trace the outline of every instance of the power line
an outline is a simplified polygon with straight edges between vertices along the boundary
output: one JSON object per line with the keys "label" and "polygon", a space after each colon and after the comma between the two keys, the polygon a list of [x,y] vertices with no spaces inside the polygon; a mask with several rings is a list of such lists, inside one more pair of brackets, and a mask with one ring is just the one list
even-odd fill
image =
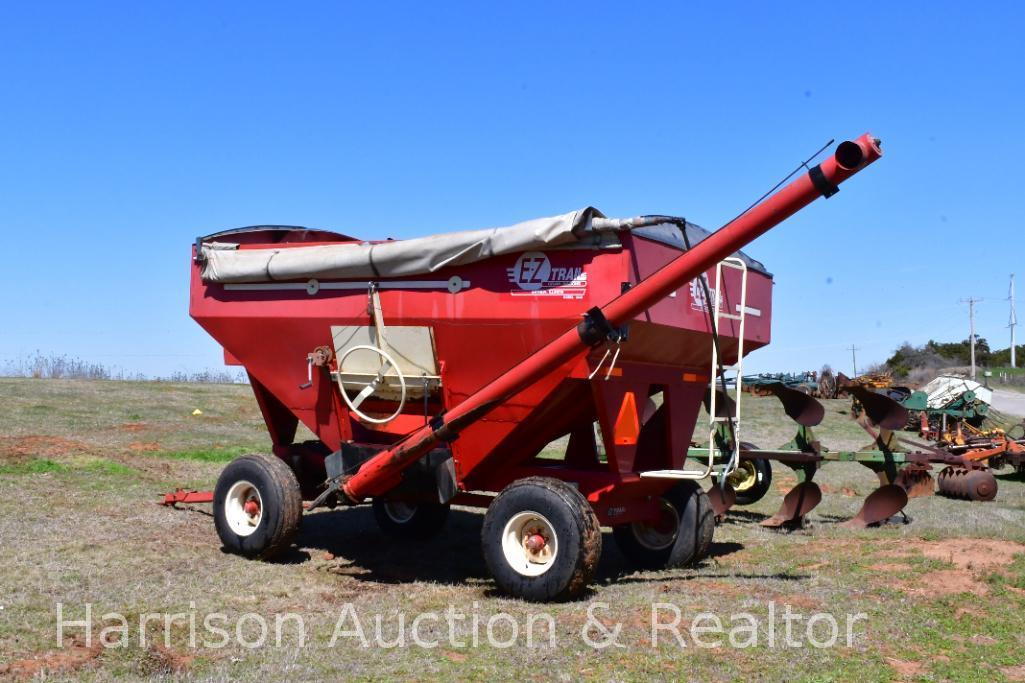
{"label": "power line", "polygon": [[853,376],[856,377],[858,376],[856,362],[856,351],[861,349],[852,344],[849,348],[852,354]]}

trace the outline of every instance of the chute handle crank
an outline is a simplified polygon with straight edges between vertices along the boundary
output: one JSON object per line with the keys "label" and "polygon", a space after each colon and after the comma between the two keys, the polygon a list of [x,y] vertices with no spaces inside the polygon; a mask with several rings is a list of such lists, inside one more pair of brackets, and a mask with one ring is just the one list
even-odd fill
{"label": "chute handle crank", "polygon": [[324,367],[330,362],[333,357],[333,352],[329,347],[325,346],[315,347],[312,353],[307,355],[307,382],[298,386],[300,390],[305,390],[313,386],[313,367]]}

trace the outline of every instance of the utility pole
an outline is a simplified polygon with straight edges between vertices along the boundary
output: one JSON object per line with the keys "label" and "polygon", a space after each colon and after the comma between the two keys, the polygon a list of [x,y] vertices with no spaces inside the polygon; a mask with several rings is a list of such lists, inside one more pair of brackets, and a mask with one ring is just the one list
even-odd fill
{"label": "utility pole", "polygon": [[856,351],[860,349],[852,344],[849,349],[852,353],[853,376],[856,377],[858,376],[856,362]]}
{"label": "utility pole", "polygon": [[1010,364],[1011,368],[1016,368],[1016,347],[1015,332],[1016,322],[1015,299],[1014,274],[1010,275],[1009,297],[1010,305],[1010,315],[1008,328],[1010,328]]}
{"label": "utility pole", "polygon": [[975,304],[981,302],[981,298],[968,297],[970,298],[960,300],[963,303],[968,303],[969,307],[970,327],[970,360],[971,364],[970,373],[970,379],[975,380],[976,376],[975,349],[975,335],[974,312]]}

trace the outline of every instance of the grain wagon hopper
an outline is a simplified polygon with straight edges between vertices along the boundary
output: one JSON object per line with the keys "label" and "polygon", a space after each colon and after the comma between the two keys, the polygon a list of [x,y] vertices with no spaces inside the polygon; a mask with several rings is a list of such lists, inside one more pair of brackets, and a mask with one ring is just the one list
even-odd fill
{"label": "grain wagon hopper", "polygon": [[[739,445],[717,464],[712,451],[685,463],[702,400],[710,402],[710,434],[725,426],[737,438],[736,413],[724,415],[714,385],[723,367],[738,372],[744,354],[769,343],[772,276],[737,250],[820,196],[836,194],[839,184],[881,156],[878,140],[866,135],[838,145],[833,154],[711,235],[677,217],[651,216],[613,220],[590,208],[514,226],[399,241],[366,242],[333,232],[267,225],[220,233],[196,240],[191,276],[190,314],[224,349],[226,361],[245,367],[273,442],[273,456],[244,456],[226,466],[211,497],[193,493],[169,494],[169,502],[212,499],[216,529],[226,549],[250,557],[269,558],[291,545],[305,508],[371,503],[382,530],[397,537],[424,536],[441,531],[450,504],[486,507],[481,541],[485,560],[500,589],[531,601],[579,596],[593,575],[601,549],[601,526],[609,526],[624,555],[642,567],[681,566],[704,556],[712,539],[713,517],[708,497],[696,483],[712,474],[728,477],[739,465]],[[553,455],[544,448],[559,437],[569,437],[565,452]],[[295,442],[299,422],[315,434],[315,440]]]}

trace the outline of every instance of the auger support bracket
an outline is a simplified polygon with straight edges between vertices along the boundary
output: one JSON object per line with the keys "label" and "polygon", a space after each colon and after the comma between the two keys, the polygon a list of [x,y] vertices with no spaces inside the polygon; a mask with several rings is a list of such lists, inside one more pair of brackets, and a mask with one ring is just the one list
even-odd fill
{"label": "auger support bracket", "polygon": [[605,316],[600,307],[593,307],[583,315],[583,320],[577,325],[577,331],[582,342],[591,348],[605,342],[621,343],[627,341],[628,331],[627,325],[617,327],[612,325]]}

